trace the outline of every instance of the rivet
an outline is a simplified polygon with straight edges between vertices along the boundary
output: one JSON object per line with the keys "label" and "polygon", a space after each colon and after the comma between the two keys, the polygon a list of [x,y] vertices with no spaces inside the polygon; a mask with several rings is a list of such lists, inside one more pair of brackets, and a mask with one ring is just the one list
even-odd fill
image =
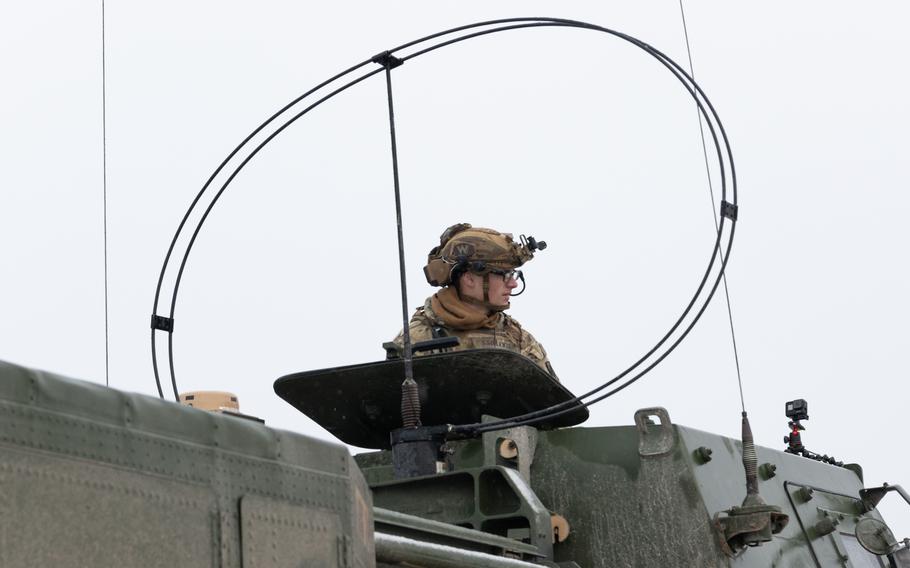
{"label": "rivet", "polygon": [[759,472],[763,479],[767,480],[772,478],[776,476],[776,472],[777,466],[771,463],[764,463],[759,467]]}
{"label": "rivet", "polygon": [[809,487],[802,487],[795,493],[801,501],[806,502],[810,501],[814,495],[814,490]]}
{"label": "rivet", "polygon": [[698,463],[704,464],[710,462],[712,458],[713,450],[709,448],[704,446],[700,446],[693,452],[695,459]]}
{"label": "rivet", "polygon": [[829,518],[825,518],[820,521],[813,526],[812,529],[813,534],[817,537],[823,536],[831,533],[835,531],[836,527],[839,522],[835,520]]}

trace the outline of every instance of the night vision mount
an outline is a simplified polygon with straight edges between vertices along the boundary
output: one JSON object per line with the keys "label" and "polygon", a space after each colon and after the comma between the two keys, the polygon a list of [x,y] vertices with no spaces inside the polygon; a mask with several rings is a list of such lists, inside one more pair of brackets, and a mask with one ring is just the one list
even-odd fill
{"label": "night vision mount", "polygon": [[538,250],[545,250],[547,247],[547,243],[544,241],[540,241],[536,240],[533,236],[526,237],[523,233],[520,237],[520,241],[522,245],[528,249],[532,253]]}

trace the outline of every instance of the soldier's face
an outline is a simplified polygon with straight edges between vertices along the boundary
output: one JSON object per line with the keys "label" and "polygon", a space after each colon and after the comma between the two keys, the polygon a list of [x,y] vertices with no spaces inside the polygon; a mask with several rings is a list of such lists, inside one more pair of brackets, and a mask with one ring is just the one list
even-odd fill
{"label": "soldier's face", "polygon": [[512,278],[507,279],[499,274],[489,274],[489,299],[490,303],[496,306],[504,306],[509,304],[511,292],[517,286],[517,282]]}
{"label": "soldier's face", "polygon": [[[489,303],[495,306],[506,306],[509,304],[511,291],[519,285],[513,278],[506,279],[500,274],[491,273],[489,276]],[[484,276],[472,273],[465,273],[462,277],[460,283],[460,293],[480,301],[484,300],[483,283]]]}

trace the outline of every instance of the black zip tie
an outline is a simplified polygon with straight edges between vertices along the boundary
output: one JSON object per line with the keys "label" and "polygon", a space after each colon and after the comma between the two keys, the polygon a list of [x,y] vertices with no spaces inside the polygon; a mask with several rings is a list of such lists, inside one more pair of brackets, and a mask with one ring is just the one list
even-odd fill
{"label": "black zip tie", "polygon": [[390,51],[384,51],[371,58],[371,61],[380,65],[389,70],[404,64],[403,60],[392,55]]}
{"label": "black zip tie", "polygon": [[733,221],[737,221],[738,215],[738,206],[730,203],[726,201],[721,201],[721,213],[723,217],[730,219]]}
{"label": "black zip tie", "polygon": [[164,331],[170,333],[173,331],[174,323],[174,319],[169,317],[156,315],[154,313],[151,318],[151,328],[154,330],[159,330]]}

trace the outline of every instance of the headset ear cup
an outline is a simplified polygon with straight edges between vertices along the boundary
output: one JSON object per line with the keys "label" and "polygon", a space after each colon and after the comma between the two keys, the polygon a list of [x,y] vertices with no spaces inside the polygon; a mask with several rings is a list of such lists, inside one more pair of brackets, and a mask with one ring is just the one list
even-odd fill
{"label": "headset ear cup", "polygon": [[451,272],[450,265],[438,258],[430,261],[428,263],[424,268],[425,277],[430,285],[435,286],[444,286],[450,283],[450,276]]}
{"label": "headset ear cup", "polygon": [[431,273],[429,264],[425,266],[424,265],[423,269],[426,279],[430,285],[434,286],[438,286],[439,284]]}

